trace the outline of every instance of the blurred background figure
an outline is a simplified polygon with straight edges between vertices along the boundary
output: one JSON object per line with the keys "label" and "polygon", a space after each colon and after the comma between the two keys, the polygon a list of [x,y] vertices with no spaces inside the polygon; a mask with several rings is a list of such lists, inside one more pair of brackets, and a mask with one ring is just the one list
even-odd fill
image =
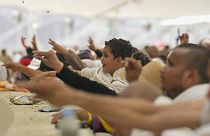
{"label": "blurred background figure", "polygon": [[1,50],[0,60],[1,62],[6,63],[13,61],[12,60],[10,57],[10,56],[7,55],[7,51],[4,49]]}
{"label": "blurred background figure", "polygon": [[147,50],[145,50],[151,58],[153,58],[157,57],[158,53],[159,52],[157,47],[152,45],[153,46],[146,46],[145,49]]}
{"label": "blurred background figure", "polygon": [[209,50],[210,48],[210,39],[208,38],[204,38],[206,39],[202,39],[199,43],[200,46],[204,46],[208,48]]}
{"label": "blurred background figure", "polygon": [[6,68],[3,66],[2,67],[3,64],[0,60],[0,81],[6,81],[8,77],[8,73]]}

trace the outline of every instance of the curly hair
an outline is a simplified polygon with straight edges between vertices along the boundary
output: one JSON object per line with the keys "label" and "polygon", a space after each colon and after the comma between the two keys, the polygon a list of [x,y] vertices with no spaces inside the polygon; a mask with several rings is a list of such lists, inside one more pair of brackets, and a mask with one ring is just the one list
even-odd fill
{"label": "curly hair", "polygon": [[142,65],[143,66],[144,66],[150,62],[152,60],[148,57],[150,56],[148,56],[144,53],[141,51],[135,51],[132,55],[133,58],[137,60],[140,60]]}
{"label": "curly hair", "polygon": [[132,53],[133,46],[132,46],[130,42],[120,38],[121,39],[112,38],[114,39],[108,40],[110,41],[105,41],[105,47],[111,48],[110,49],[112,54],[113,54],[114,58],[121,57],[123,58],[121,59],[125,59],[127,57],[131,57]]}

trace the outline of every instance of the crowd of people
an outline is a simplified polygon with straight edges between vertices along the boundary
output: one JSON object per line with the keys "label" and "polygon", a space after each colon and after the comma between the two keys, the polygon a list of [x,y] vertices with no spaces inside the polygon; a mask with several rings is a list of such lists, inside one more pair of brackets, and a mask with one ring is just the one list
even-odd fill
{"label": "crowd of people", "polygon": [[[42,51],[38,48],[35,35],[32,42],[33,47],[29,47],[25,42],[25,38],[21,38],[22,44],[26,51],[27,55],[22,57],[19,62],[13,62],[11,58],[6,54],[6,50],[2,50],[2,54],[0,57],[0,80],[3,81],[7,80],[12,82],[15,74],[15,83],[19,86],[29,89],[32,93],[36,93],[40,98],[44,99],[57,106],[76,105],[83,109],[75,109],[77,117],[84,122],[95,132],[101,132],[108,133],[115,136],[127,136],[142,135],[148,132],[147,136],[156,135],[166,135],[169,128],[174,134],[178,131],[187,131],[182,127],[189,128],[196,135],[202,134],[201,128],[206,127],[210,128],[210,91],[209,87],[210,73],[210,39],[203,39],[198,43],[189,43],[189,35],[185,33],[179,37],[180,44],[172,49],[168,46],[161,50],[154,46],[147,46],[142,50],[138,49],[127,40],[114,38],[104,42],[104,49],[97,48],[93,39],[89,36],[88,43],[88,49],[79,51],[78,55],[74,50],[65,48],[51,39],[49,39],[49,43],[52,49],[48,51]],[[59,111],[52,119],[52,123],[55,124],[61,119],[61,114]],[[210,135],[210,131],[205,131],[206,135]]]}

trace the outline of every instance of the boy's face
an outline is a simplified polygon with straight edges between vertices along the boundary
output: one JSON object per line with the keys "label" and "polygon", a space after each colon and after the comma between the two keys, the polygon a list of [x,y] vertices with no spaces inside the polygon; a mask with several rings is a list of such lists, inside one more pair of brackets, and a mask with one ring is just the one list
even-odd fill
{"label": "boy's face", "polygon": [[103,57],[102,55],[101,60],[103,71],[103,72],[108,73],[112,75],[113,75],[114,72],[119,69],[122,65],[122,61],[120,60],[118,59],[120,58],[114,58],[113,53],[112,55],[111,51],[109,47],[104,47],[103,52]]}

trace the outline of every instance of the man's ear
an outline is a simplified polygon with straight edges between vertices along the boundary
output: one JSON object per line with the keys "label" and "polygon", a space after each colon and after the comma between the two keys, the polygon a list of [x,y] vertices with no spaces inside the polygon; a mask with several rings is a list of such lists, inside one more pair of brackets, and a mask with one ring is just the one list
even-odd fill
{"label": "man's ear", "polygon": [[198,83],[199,83],[199,79],[200,81],[199,76],[199,75],[197,70],[193,69],[194,70],[188,70],[184,72],[183,78],[183,82],[184,86],[189,87]]}

